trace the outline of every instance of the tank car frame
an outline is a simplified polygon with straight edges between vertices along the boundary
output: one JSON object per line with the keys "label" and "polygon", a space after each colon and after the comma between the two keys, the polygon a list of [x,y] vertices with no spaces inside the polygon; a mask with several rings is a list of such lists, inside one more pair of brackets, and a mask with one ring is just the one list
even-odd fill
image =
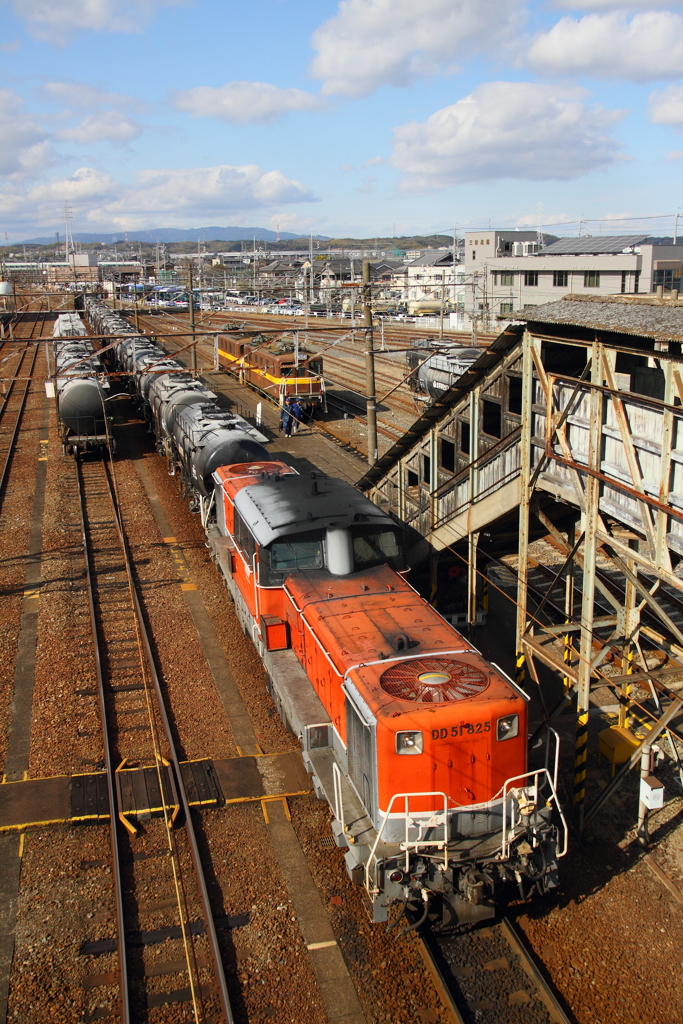
{"label": "tank car frame", "polygon": [[60,314],[55,321],[53,332],[53,351],[55,362],[54,382],[56,407],[63,453],[103,452],[114,447],[106,405],[110,384],[103,364],[94,349],[81,318],[77,312]]}

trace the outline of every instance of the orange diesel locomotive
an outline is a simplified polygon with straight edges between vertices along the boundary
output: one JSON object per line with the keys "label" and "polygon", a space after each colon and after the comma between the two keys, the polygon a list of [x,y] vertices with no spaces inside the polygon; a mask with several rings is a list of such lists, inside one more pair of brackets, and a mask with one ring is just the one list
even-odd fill
{"label": "orange diesel locomotive", "polygon": [[265,448],[263,461],[220,467],[214,474],[215,521],[208,526],[209,548],[224,576],[240,621],[264,660],[269,689],[285,723],[299,737],[316,792],[332,806],[334,839],[344,848],[350,879],[368,888],[375,921],[386,920],[389,906],[396,901],[418,910],[413,927],[434,911],[445,921],[474,922],[494,915],[497,889],[507,880],[516,881],[524,896],[536,886],[542,892],[556,884],[557,859],[566,849],[566,827],[555,793],[556,769],[527,770],[527,696],[494,665],[490,664],[406,582],[401,527],[348,483],[314,474],[307,480],[282,462],[269,461]]}

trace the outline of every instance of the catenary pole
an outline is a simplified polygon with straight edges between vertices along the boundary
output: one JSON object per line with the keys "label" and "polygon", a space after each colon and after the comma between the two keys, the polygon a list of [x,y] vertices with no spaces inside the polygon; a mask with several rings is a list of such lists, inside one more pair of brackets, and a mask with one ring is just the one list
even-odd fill
{"label": "catenary pole", "polygon": [[370,466],[375,464],[378,456],[377,443],[375,370],[374,361],[374,344],[372,320],[370,260],[363,260],[362,269],[364,314],[367,414],[367,424],[368,462]]}

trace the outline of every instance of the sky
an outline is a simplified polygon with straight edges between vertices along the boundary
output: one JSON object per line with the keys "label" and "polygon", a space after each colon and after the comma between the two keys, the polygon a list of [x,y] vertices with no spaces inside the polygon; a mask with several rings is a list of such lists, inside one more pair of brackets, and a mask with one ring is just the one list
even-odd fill
{"label": "sky", "polygon": [[64,230],[63,204],[71,205],[73,232],[123,232],[143,229],[237,225],[340,237],[543,227],[557,234],[642,232],[670,235],[682,199],[683,143],[683,0],[252,0],[247,4],[214,0],[0,0],[0,244]]}

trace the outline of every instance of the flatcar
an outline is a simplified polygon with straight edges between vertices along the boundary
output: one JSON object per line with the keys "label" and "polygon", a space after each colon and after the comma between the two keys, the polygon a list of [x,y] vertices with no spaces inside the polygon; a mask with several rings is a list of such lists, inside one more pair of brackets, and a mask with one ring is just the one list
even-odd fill
{"label": "flatcar", "polygon": [[320,406],[326,410],[326,399],[322,355],[310,350],[307,344],[288,339],[266,341],[260,334],[249,338],[223,334],[218,351],[219,359],[230,371],[237,374],[241,382],[249,384],[261,391],[281,405],[287,396],[296,396],[311,407]]}
{"label": "flatcar", "polygon": [[104,366],[96,353],[79,314],[75,312],[60,314],[55,321],[53,331],[53,349],[55,364],[55,393],[62,445],[64,453],[102,449],[110,443],[108,418],[106,414],[105,402],[109,395],[110,386]]}
{"label": "flatcar", "polygon": [[375,921],[386,921],[391,903],[419,907],[418,921],[432,911],[445,922],[472,923],[494,916],[498,893],[506,881],[516,881],[524,895],[536,887],[544,891],[557,885],[557,860],[566,851],[566,827],[556,796],[556,771],[527,768],[527,695],[497,668],[489,663],[406,582],[402,531],[392,519],[347,483],[315,474],[307,481],[284,463],[270,460],[265,452],[260,460],[219,467],[215,472],[215,521],[207,524],[208,545],[233,599],[239,621],[258,649],[267,673],[267,686],[285,723],[298,737],[316,793],[333,808],[333,835],[345,853],[349,878],[368,889]]}

